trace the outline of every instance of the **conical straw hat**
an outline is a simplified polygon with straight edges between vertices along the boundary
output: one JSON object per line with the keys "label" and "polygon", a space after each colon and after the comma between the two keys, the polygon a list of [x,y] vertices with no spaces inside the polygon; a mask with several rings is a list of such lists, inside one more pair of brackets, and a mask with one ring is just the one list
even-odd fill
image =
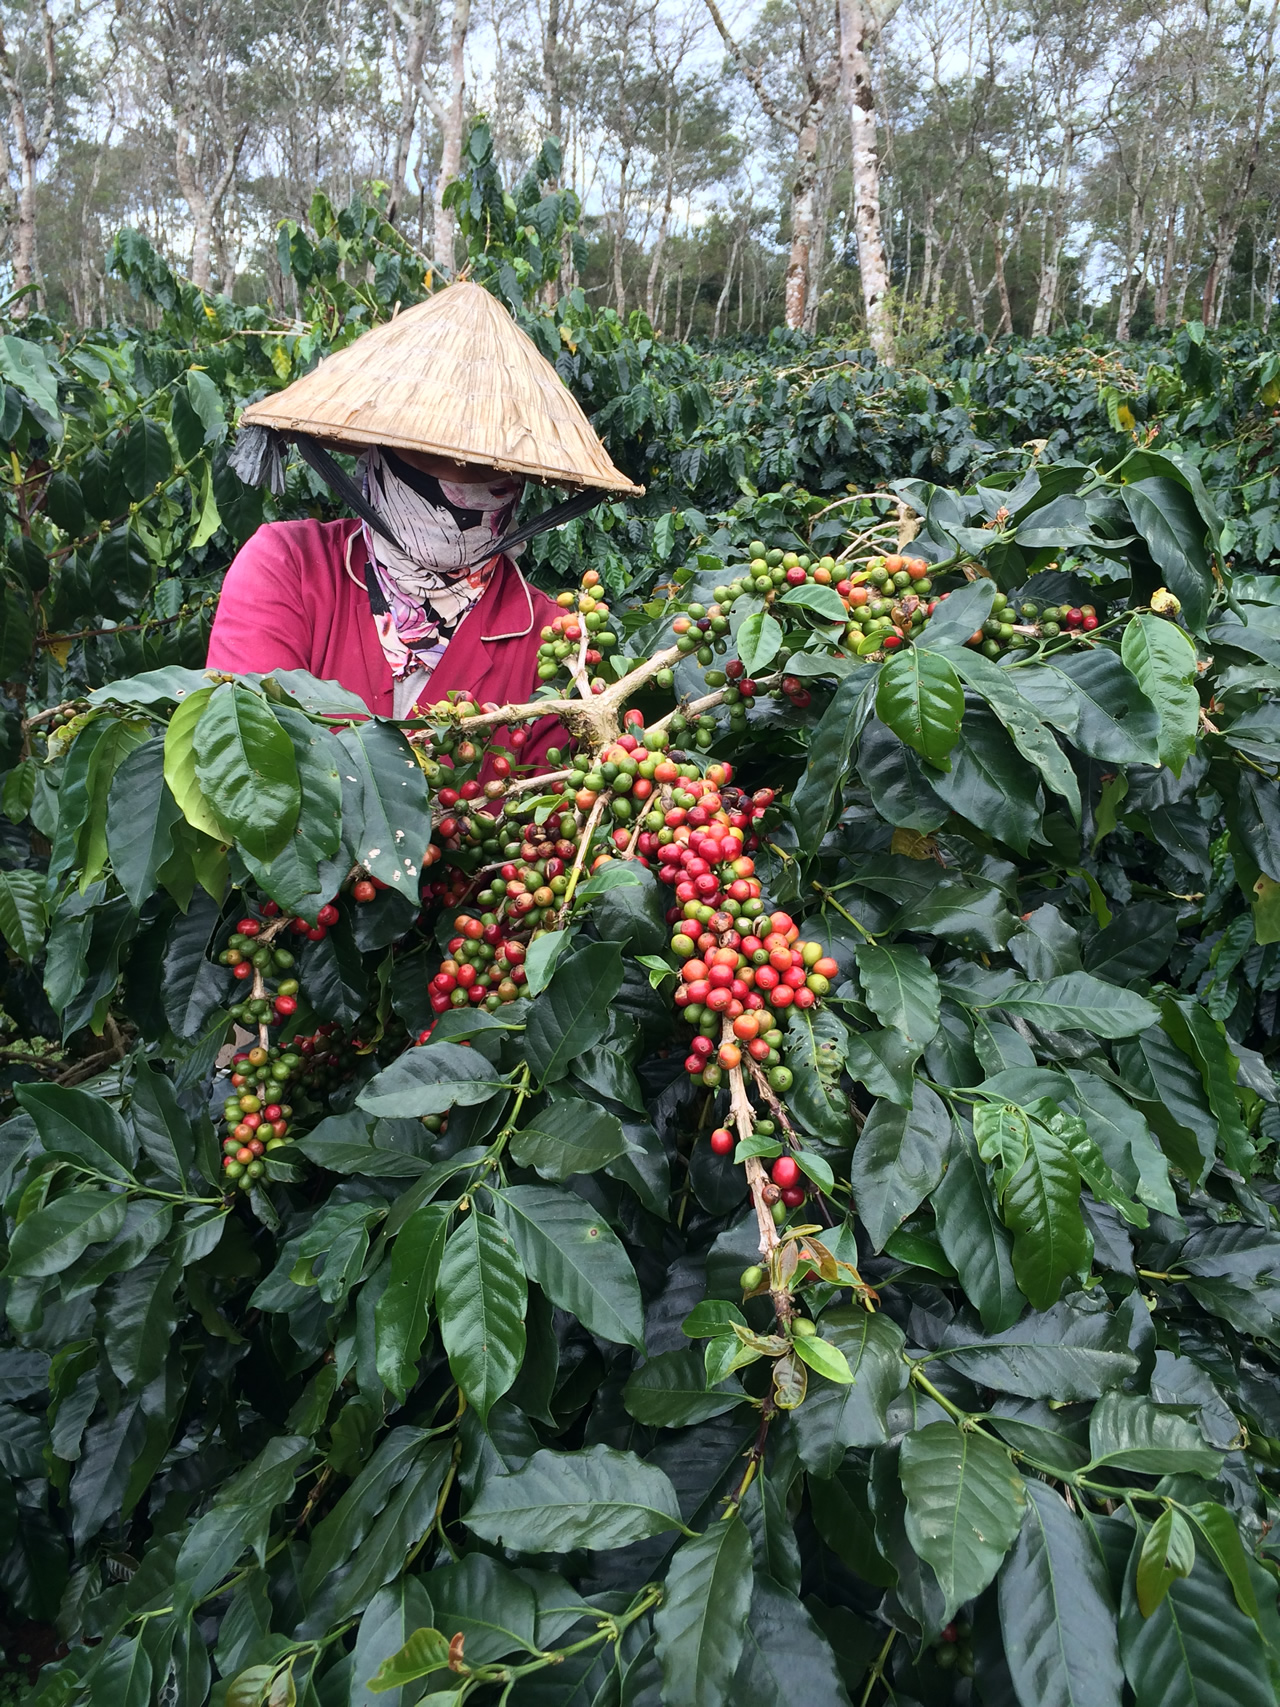
{"label": "conical straw hat", "polygon": [[550,363],[487,290],[463,280],[445,288],[322,361],[311,373],[244,410],[242,424],[309,436],[343,448],[379,445],[444,456],[556,483],[636,495],[643,491],[614,466],[587,418]]}

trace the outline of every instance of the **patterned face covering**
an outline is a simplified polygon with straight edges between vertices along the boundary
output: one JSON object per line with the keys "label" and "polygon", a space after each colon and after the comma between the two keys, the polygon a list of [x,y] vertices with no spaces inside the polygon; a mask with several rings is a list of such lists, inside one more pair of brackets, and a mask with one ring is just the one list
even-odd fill
{"label": "patterned face covering", "polygon": [[385,519],[403,551],[365,525],[364,540],[387,611],[374,614],[380,641],[396,684],[396,715],[408,715],[460,623],[482,595],[495,568],[496,558],[468,566],[506,531],[524,487],[524,478],[496,473],[486,482],[444,482],[409,466],[390,451],[373,448],[360,461],[365,497]]}

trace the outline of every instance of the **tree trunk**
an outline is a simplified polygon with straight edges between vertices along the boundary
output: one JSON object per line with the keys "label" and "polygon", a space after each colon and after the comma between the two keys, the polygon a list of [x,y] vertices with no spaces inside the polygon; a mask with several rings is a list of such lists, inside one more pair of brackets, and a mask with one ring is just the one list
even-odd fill
{"label": "tree trunk", "polygon": [[1131,323],[1145,277],[1145,266],[1141,277],[1135,283],[1134,274],[1144,221],[1145,208],[1143,200],[1135,194],[1130,205],[1128,238],[1124,260],[1123,276],[1117,314],[1116,339],[1119,343],[1129,341],[1131,334]]}
{"label": "tree trunk", "polygon": [[882,229],[875,105],[867,49],[894,8],[889,5],[884,16],[878,19],[857,0],[838,0],[840,75],[841,93],[850,117],[855,226],[864,311],[869,340],[877,357],[887,365],[893,365],[893,331],[886,302],[889,283]]}
{"label": "tree trunk", "polygon": [[627,220],[626,197],[626,182],[629,165],[629,155],[624,155],[620,164],[617,213],[616,217],[612,261],[612,274],[616,308],[620,318],[626,315],[626,295],[623,268],[623,243]]}
{"label": "tree trunk", "polygon": [[1192,267],[1200,236],[1201,222],[1200,208],[1197,204],[1192,221],[1187,231],[1184,253],[1179,272],[1177,288],[1174,294],[1172,320],[1175,325],[1183,321],[1186,295],[1189,286]]}
{"label": "tree trunk", "polygon": [[396,35],[396,12],[393,3],[389,5],[389,36],[400,89],[400,119],[396,128],[388,211],[388,221],[395,223],[407,192],[407,171],[414,133],[417,126],[423,78],[423,68],[430,25],[430,13],[419,4],[408,19],[403,58],[398,53]]}
{"label": "tree trunk", "polygon": [[999,229],[993,220],[991,226],[996,286],[1001,309],[1001,316],[995,332],[995,337],[1013,333],[1011,304],[1005,269],[1005,257]]}
{"label": "tree trunk", "polygon": [[810,252],[808,284],[802,326],[807,335],[816,334],[821,293],[828,211],[829,190],[824,182],[819,198],[818,211]]}
{"label": "tree trunk", "polygon": [[735,268],[741,242],[741,236],[735,238],[731,248],[723,286],[717,301],[713,321],[713,340],[719,339],[723,312],[730,296]]}
{"label": "tree trunk", "polygon": [[784,284],[784,319],[788,329],[802,329],[808,293],[810,265],[816,215],[817,153],[819,142],[821,107],[810,108],[808,119],[797,140],[795,168],[791,194],[791,244]]}
{"label": "tree trunk", "polygon": [[449,276],[453,274],[456,221],[452,210],[443,207],[444,188],[460,175],[465,109],[465,52],[469,21],[471,0],[454,0],[448,61],[449,73],[449,95],[438,114],[442,138],[441,162],[435,197],[433,258],[435,265]]}
{"label": "tree trunk", "polygon": [[1159,281],[1154,306],[1154,323],[1157,329],[1163,330],[1167,322],[1169,303],[1176,260],[1177,189],[1178,181],[1175,176],[1172,198],[1166,223],[1164,250]]}
{"label": "tree trunk", "polygon": [[[55,118],[54,98],[57,79],[57,64],[54,31],[47,0],[39,0],[44,59],[44,111],[38,132],[32,134],[28,117],[26,97],[19,79],[16,55],[12,57],[0,22],[0,86],[8,98],[11,123],[18,152],[19,190],[16,209],[14,256],[14,288],[19,291],[36,284],[38,305],[43,309],[43,292],[40,286],[37,249],[36,169],[52,138]],[[15,318],[24,319],[30,312],[30,296],[21,296],[12,311]]]}

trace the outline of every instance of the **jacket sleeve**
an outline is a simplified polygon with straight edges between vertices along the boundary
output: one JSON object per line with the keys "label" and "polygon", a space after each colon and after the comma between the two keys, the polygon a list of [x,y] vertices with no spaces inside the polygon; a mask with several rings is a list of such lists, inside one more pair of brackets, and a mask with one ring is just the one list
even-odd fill
{"label": "jacket sleeve", "polygon": [[287,530],[282,524],[267,524],[259,528],[241,549],[226,572],[210,637],[207,663],[209,668],[238,673],[309,667],[309,614],[302,599],[299,563]]}

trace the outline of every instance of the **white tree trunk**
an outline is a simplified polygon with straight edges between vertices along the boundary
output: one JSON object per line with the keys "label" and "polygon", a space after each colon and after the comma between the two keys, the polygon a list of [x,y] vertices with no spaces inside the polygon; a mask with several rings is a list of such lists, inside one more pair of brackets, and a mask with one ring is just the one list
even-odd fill
{"label": "white tree trunk", "polygon": [[445,186],[460,175],[465,109],[465,53],[470,15],[470,0],[455,0],[451,28],[448,64],[449,76],[449,95],[437,113],[442,138],[441,165],[435,193],[433,258],[437,267],[451,276],[453,271],[456,222],[452,210],[444,208],[442,199]]}
{"label": "white tree trunk", "polygon": [[784,284],[784,319],[788,329],[802,329],[808,294],[811,256],[816,221],[817,189],[817,152],[819,141],[821,108],[812,109],[808,120],[798,137],[791,197],[791,244]]}
{"label": "white tree trunk", "polygon": [[880,361],[892,366],[894,358],[893,330],[886,302],[889,284],[881,221],[880,178],[874,99],[867,49],[894,8],[892,4],[878,17],[860,0],[838,0],[840,83],[851,126],[854,217],[865,320],[870,343]]}

